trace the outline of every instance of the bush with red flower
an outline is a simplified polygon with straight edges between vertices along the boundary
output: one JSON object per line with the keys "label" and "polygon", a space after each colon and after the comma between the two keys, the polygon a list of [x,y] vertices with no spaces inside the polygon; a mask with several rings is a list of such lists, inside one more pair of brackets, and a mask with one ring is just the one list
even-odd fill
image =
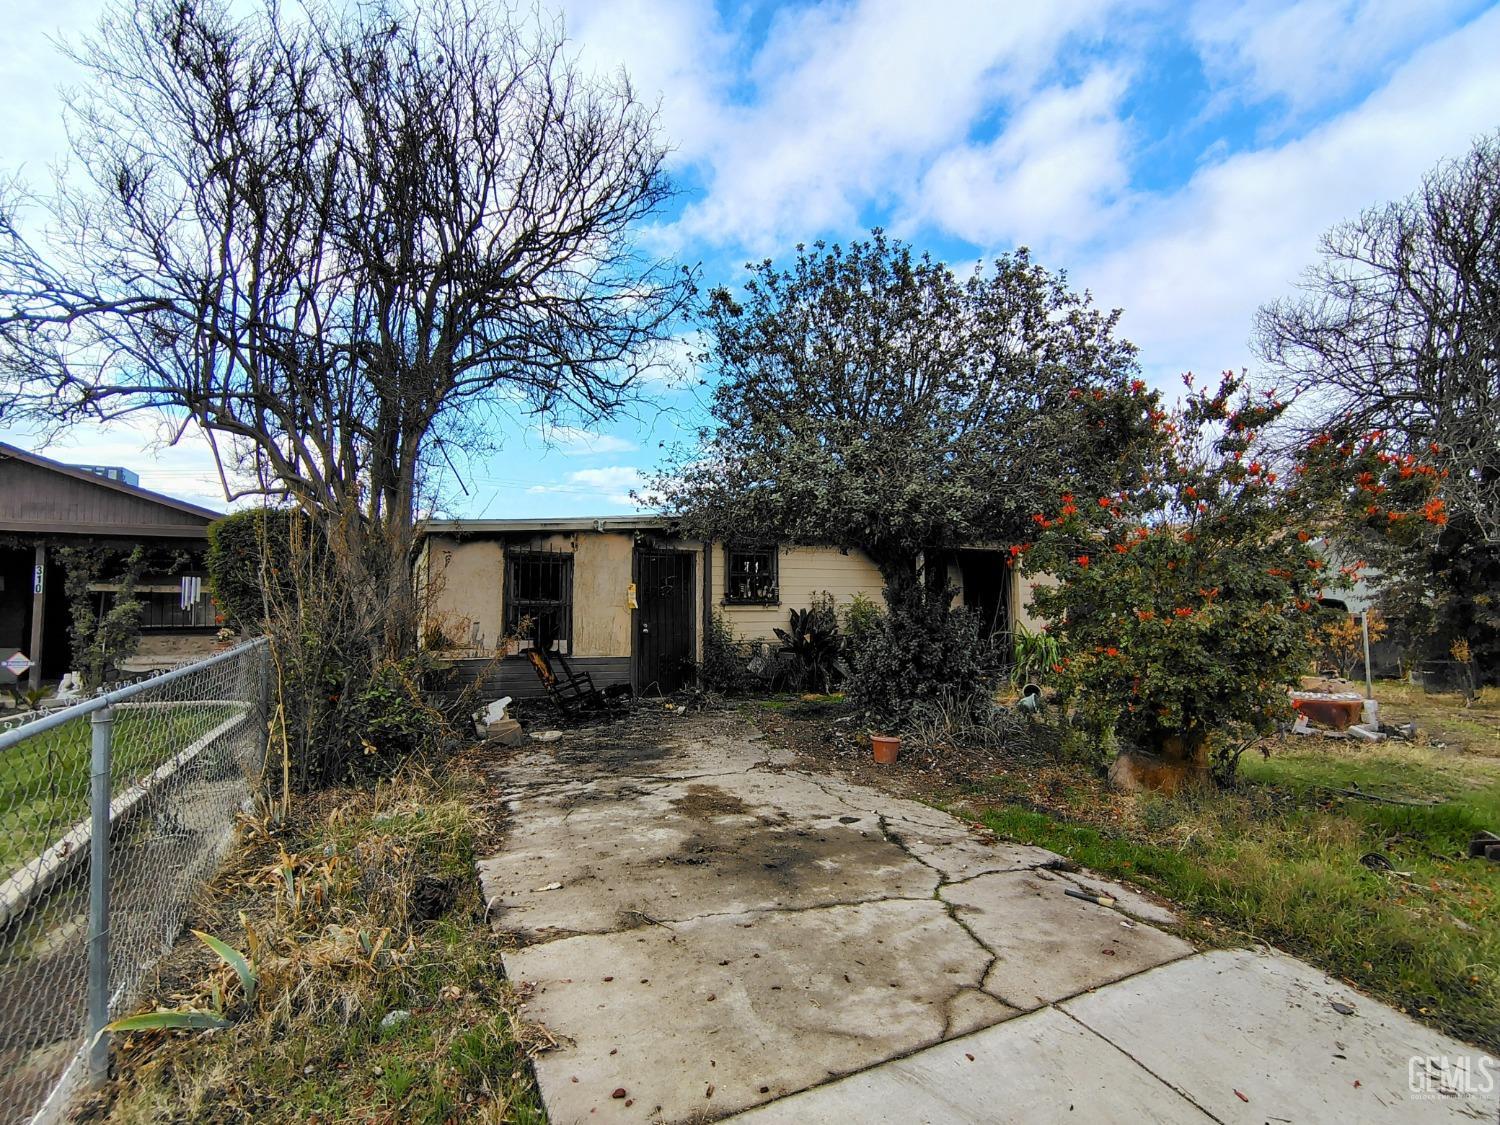
{"label": "bush with red flower", "polygon": [[1049,621],[1063,653],[1056,679],[1062,694],[1101,730],[1113,730],[1122,746],[1112,777],[1169,789],[1214,775],[1228,779],[1246,742],[1269,731],[1290,712],[1287,691],[1309,667],[1319,596],[1342,579],[1319,554],[1297,483],[1282,480],[1262,452],[1261,434],[1284,408],[1270,396],[1252,397],[1239,377],[1227,373],[1215,389],[1190,390],[1179,410],[1152,412],[1160,439],[1151,471],[1119,494],[1097,497],[1060,496],[1052,510],[1032,517],[1040,535],[1024,556],[1027,570],[1050,574],[1057,584],[1036,589],[1032,607]]}

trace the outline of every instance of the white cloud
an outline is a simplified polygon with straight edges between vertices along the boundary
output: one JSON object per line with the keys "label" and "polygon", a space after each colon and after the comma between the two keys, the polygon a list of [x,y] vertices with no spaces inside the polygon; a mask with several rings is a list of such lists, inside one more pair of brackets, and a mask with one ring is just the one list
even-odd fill
{"label": "white cloud", "polygon": [[1475,10],[1475,0],[1250,0],[1236,4],[1210,0],[1197,6],[1189,22],[1191,37],[1201,54],[1211,83],[1222,87],[1229,96],[1248,101],[1280,99],[1294,114],[1348,92],[1360,81],[1387,68],[1393,56],[1465,11]]}
{"label": "white cloud", "polygon": [[553,426],[541,432],[542,440],[550,447],[566,456],[578,456],[632,452],[637,448],[634,443],[619,437],[569,426]]}
{"label": "white cloud", "polygon": [[532,485],[526,491],[532,495],[551,494],[573,498],[578,502],[602,500],[611,505],[635,508],[640,506],[630,495],[631,490],[644,488],[646,479],[639,469],[629,466],[609,466],[578,470],[568,473],[562,482]]}
{"label": "white cloud", "polygon": [[1127,129],[1117,114],[1129,80],[1121,68],[1100,66],[1075,85],[1050,87],[1028,101],[992,142],[958,146],[940,155],[925,174],[914,213],[906,222],[924,221],[977,245],[1024,244],[1040,249],[1061,238],[1075,244],[1085,241],[1109,224],[1112,204],[1128,184]]}
{"label": "white cloud", "polygon": [[615,51],[647,94],[662,91],[664,125],[679,146],[675,162],[698,170],[708,188],[664,237],[678,245],[695,242],[756,253],[778,249],[788,240],[818,231],[856,228],[866,205],[904,201],[917,189],[926,162],[966,140],[977,118],[998,102],[1015,102],[1030,93],[1071,37],[1097,29],[1109,0],[1073,0],[1045,5],[999,5],[986,0],[962,0],[946,5],[941,16],[905,0],[860,0],[855,3],[777,9],[749,61],[732,48],[749,46],[747,29],[706,21],[707,5],[688,8],[674,1],[644,18],[638,5],[574,4],[573,25],[580,37],[594,44],[585,54],[597,67]]}
{"label": "white cloud", "polygon": [[1232,156],[1201,168],[1182,189],[1165,195],[1137,200],[1131,216],[1115,224],[1124,233],[1102,254],[1081,263],[1073,274],[1091,286],[1102,304],[1124,306],[1123,332],[1142,347],[1144,361],[1156,374],[1241,367],[1251,361],[1247,340],[1256,307],[1289,291],[1304,267],[1313,261],[1321,232],[1367,207],[1408,194],[1432,164],[1465,151],[1475,136],[1500,124],[1500,67],[1500,8],[1418,51],[1395,71],[1390,81],[1360,104],[1288,143]]}

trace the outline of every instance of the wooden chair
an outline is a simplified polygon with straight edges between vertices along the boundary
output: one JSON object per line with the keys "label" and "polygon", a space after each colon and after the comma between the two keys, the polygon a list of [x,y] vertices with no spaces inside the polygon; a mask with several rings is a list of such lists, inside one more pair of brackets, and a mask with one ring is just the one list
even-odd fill
{"label": "wooden chair", "polygon": [[536,647],[525,649],[525,654],[551,699],[563,714],[568,715],[597,709],[603,706],[603,697],[593,684],[591,677],[587,672],[576,672],[561,653],[549,653]]}

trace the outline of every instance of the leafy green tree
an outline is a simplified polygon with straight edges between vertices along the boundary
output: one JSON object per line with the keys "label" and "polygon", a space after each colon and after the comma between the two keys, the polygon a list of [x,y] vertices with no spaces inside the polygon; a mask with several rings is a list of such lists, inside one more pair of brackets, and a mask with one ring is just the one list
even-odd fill
{"label": "leafy green tree", "polygon": [[[1418,654],[1446,659],[1452,642],[1463,639],[1489,680],[1500,676],[1500,269],[1500,131],[1478,138],[1467,154],[1433,168],[1412,195],[1371,208],[1327,232],[1295,295],[1267,304],[1257,318],[1257,343],[1274,379],[1295,399],[1283,447],[1309,468],[1308,484],[1327,493],[1340,520],[1328,527],[1344,554],[1366,558],[1379,573],[1382,598],[1396,634]],[[1441,501],[1442,523],[1425,519],[1422,505]],[[1361,482],[1391,489],[1390,494],[1360,492]],[[1412,491],[1422,492],[1418,505],[1405,502]]]}
{"label": "leafy green tree", "polygon": [[755,264],[741,294],[716,288],[701,311],[713,388],[710,425],[653,480],[653,489],[695,532],[725,541],[750,536],[863,549],[882,570],[894,636],[928,632],[947,612],[947,599],[921,581],[923,558],[965,544],[1015,540],[1027,529],[1030,512],[1067,491],[1096,493],[1121,487],[1137,477],[1151,399],[1136,372],[1135,347],[1116,336],[1118,312],[1103,312],[1021,249],[960,280],[947,266],[876,230],[867,242],[799,247],[791,265]]}
{"label": "leafy green tree", "polygon": [[1236,377],[1227,374],[1215,390],[1192,390],[1180,411],[1152,414],[1162,440],[1153,473],[1119,491],[1070,494],[1057,509],[1032,514],[1038,535],[1033,545],[1016,545],[1028,569],[1054,575],[1058,585],[1038,587],[1033,603],[1060,642],[1061,656],[1052,670],[1061,691],[1101,730],[1113,730],[1124,745],[1111,775],[1121,784],[1168,789],[1232,773],[1243,748],[1290,713],[1287,689],[1309,670],[1318,597],[1341,580],[1304,524],[1306,509],[1297,483],[1284,481],[1262,456],[1262,430],[1285,409],[1275,399],[1252,400]]}
{"label": "leafy green tree", "polygon": [[1500,672],[1500,549],[1486,543],[1472,511],[1463,506],[1451,510],[1448,501],[1451,470],[1444,448],[1435,442],[1413,448],[1409,431],[1358,428],[1348,420],[1340,420],[1299,448],[1294,469],[1309,500],[1317,503],[1325,531],[1341,552],[1369,567],[1383,607],[1396,626],[1396,636],[1418,658],[1447,660],[1454,641],[1468,645],[1483,680]]}

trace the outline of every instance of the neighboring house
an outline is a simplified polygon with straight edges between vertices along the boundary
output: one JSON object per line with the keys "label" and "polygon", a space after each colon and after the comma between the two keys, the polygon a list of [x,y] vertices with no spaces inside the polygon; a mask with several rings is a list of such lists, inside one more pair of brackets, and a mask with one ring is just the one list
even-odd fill
{"label": "neighboring house", "polygon": [[[776,645],[773,629],[786,626],[790,611],[809,607],[815,595],[827,591],[843,607],[858,593],[880,600],[883,583],[877,567],[862,551],[816,546],[706,542],[682,537],[666,517],[618,517],[439,521],[427,524],[416,573],[428,607],[424,645],[454,654],[465,677],[489,668],[484,695],[536,696],[541,690],[529,663],[515,655],[530,643],[564,654],[575,671],[588,672],[597,687],[623,685],[640,694],[669,693],[692,681],[703,653],[704,626],[712,614],[720,614],[739,638]],[[959,601],[979,613],[987,632],[1005,632],[1016,621],[1034,624],[1023,606],[1030,593],[999,549],[955,551],[940,561],[949,584],[959,589]],[[531,624],[525,636],[517,640],[523,621]]]}
{"label": "neighboring house", "polygon": [[[133,472],[113,466],[72,467],[0,442],[0,661],[19,651],[33,662],[24,678],[33,688],[70,670],[69,617],[58,550],[70,546],[106,546],[126,551],[140,544],[163,562],[156,573],[145,574],[135,589],[144,606],[141,643],[135,656],[122,663],[122,671],[145,671],[173,666],[212,650],[216,625],[207,589],[201,585],[207,527],[220,513],[137,487]],[[91,586],[96,612],[107,605],[117,586],[105,575]],[[201,580],[186,587],[198,595],[183,607],[183,577]]]}

